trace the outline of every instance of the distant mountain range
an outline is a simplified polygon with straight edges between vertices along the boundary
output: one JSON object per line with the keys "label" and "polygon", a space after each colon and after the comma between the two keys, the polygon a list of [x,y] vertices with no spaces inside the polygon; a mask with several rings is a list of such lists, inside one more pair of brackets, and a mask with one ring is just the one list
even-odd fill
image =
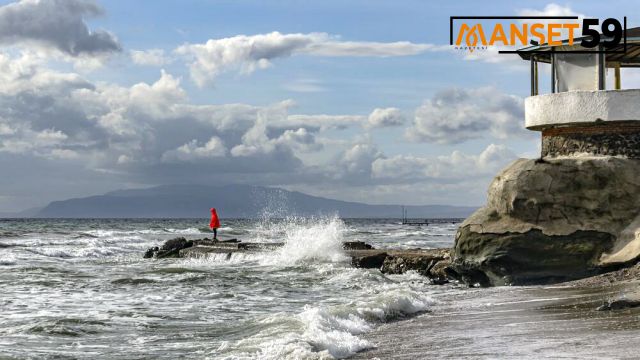
{"label": "distant mountain range", "polygon": [[[400,218],[402,214],[401,205],[375,205],[335,200],[274,188],[240,185],[215,186],[193,185],[166,185],[146,189],[120,190],[100,195],[52,202],[43,208],[33,210],[20,216],[48,218],[202,218],[208,216],[210,207],[216,207],[222,218],[256,218],[266,214],[276,217],[295,215],[303,216],[325,214],[336,214],[344,218]],[[424,206],[406,206],[407,212],[409,218],[463,218],[471,214],[477,208],[473,207],[438,205],[426,205]],[[0,214],[6,216],[10,214]]]}

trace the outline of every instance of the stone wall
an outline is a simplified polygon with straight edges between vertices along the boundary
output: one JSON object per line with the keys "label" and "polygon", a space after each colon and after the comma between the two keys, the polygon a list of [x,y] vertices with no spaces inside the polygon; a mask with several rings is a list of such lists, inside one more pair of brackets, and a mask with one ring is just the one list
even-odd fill
{"label": "stone wall", "polygon": [[542,157],[550,157],[565,156],[580,153],[584,153],[596,155],[617,156],[623,156],[634,159],[640,159],[640,122],[632,121],[617,122],[597,123],[590,125],[586,125],[566,127],[556,127],[547,129],[542,132]]}

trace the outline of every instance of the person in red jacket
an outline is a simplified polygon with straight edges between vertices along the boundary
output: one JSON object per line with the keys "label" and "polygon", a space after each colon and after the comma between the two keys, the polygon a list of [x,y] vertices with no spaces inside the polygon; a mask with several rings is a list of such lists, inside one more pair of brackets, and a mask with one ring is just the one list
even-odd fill
{"label": "person in red jacket", "polygon": [[220,228],[220,223],[217,212],[215,208],[210,208],[211,214],[211,218],[210,223],[209,225],[212,230],[214,234],[213,241],[217,240],[217,229]]}

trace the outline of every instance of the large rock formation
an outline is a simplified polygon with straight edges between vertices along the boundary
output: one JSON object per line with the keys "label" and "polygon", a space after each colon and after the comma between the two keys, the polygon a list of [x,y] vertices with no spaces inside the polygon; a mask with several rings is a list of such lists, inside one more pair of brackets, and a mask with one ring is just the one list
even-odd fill
{"label": "large rock formation", "polygon": [[457,234],[451,268],[461,279],[470,284],[496,285],[549,283],[585,277],[634,262],[640,253],[640,161],[615,157],[583,157],[575,156],[545,160],[519,159],[506,168],[493,180],[488,193],[488,203],[463,222]]}

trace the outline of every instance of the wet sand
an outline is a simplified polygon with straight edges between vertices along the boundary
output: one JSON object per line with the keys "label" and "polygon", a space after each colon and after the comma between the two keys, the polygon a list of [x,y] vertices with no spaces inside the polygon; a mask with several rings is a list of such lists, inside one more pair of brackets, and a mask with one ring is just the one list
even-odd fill
{"label": "wet sand", "polygon": [[457,359],[496,358],[530,359],[549,358],[574,358],[578,359],[595,358],[638,358],[638,338],[640,334],[640,308],[611,311],[596,311],[597,307],[607,300],[635,294],[640,285],[638,281],[616,283],[612,285],[581,286],[572,284],[559,286],[531,287],[508,287],[473,289],[449,286],[443,286],[442,291],[434,296],[436,303],[431,312],[409,320],[386,324],[364,337],[376,344],[377,348],[357,354],[355,359],[410,359],[453,358]]}

